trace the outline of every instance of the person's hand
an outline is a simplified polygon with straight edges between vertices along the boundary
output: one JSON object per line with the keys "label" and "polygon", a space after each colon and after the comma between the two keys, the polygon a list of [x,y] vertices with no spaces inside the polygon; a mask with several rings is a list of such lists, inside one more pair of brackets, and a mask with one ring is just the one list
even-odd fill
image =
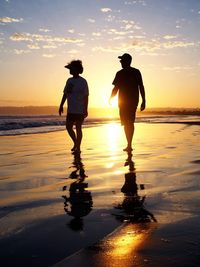
{"label": "person's hand", "polygon": [[84,117],[85,119],[88,115],[88,111],[85,111],[84,113]]}
{"label": "person's hand", "polygon": [[60,106],[59,109],[59,116],[60,114],[60,117],[63,112],[63,106]]}
{"label": "person's hand", "polygon": [[109,102],[108,100],[110,107],[112,104],[112,95],[109,99]]}
{"label": "person's hand", "polygon": [[140,108],[141,111],[145,110],[146,106],[146,102],[144,101],[143,101]]}

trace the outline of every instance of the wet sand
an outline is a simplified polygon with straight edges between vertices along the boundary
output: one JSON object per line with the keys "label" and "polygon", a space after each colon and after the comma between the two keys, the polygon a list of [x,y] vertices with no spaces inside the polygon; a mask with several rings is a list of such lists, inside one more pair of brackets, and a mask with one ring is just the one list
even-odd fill
{"label": "wet sand", "polygon": [[199,206],[200,188],[199,184],[200,170],[200,130],[198,125],[162,124],[153,124],[137,123],[134,139],[134,148],[132,156],[128,155],[122,151],[125,145],[123,130],[119,124],[112,123],[83,129],[84,134],[81,157],[72,155],[70,151],[71,143],[64,131],[41,134],[0,137],[0,188],[1,192],[0,221],[0,242],[1,266],[74,266],[81,261],[81,266],[199,266],[200,260],[199,244],[200,246]]}

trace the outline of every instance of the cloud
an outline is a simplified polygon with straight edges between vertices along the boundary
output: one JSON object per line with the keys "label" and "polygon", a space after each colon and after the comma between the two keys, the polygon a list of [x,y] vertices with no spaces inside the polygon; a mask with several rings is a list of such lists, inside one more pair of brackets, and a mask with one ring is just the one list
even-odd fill
{"label": "cloud", "polygon": [[172,48],[181,47],[183,47],[181,48],[195,46],[198,45],[194,43],[196,42],[190,42],[178,41],[174,41],[176,42],[171,42],[163,43],[163,48],[172,49]]}
{"label": "cloud", "polygon": [[82,47],[85,46],[85,43],[80,43],[76,44],[76,46]]}
{"label": "cloud", "polygon": [[115,16],[113,15],[108,15],[105,19],[105,21],[110,22],[114,21],[115,20]]}
{"label": "cloud", "polygon": [[163,70],[172,71],[177,71],[178,72],[182,70],[190,70],[193,68],[190,66],[173,66],[167,67],[168,66],[164,67],[163,66]]}
{"label": "cloud", "polygon": [[131,24],[126,24],[124,28],[126,29],[124,30],[128,30],[132,28],[134,26]]}
{"label": "cloud", "polygon": [[124,31],[119,31],[115,29],[109,29],[107,32],[107,34],[113,35],[111,34],[118,35],[126,35],[130,32]]}
{"label": "cloud", "polygon": [[21,50],[17,49],[14,49],[14,53],[18,55],[30,53],[30,50],[25,50],[19,49]]}
{"label": "cloud", "polygon": [[58,47],[56,45],[52,44],[49,44],[41,46],[45,49],[56,49]]}
{"label": "cloud", "polygon": [[93,31],[92,36],[97,36],[97,37],[101,36],[101,33],[99,32],[94,32]]}
{"label": "cloud", "polygon": [[126,25],[121,27],[121,28],[127,30],[129,29],[140,30],[142,29],[137,23],[132,20],[121,20],[120,22]]}
{"label": "cloud", "polygon": [[133,47],[139,51],[145,50],[146,51],[154,51],[164,49],[184,48],[195,46],[199,46],[199,44],[194,42],[180,41],[172,41],[162,42],[158,40],[154,39],[152,40],[147,41],[145,40],[136,40],[132,43]]}
{"label": "cloud", "polygon": [[41,48],[36,44],[34,45],[35,44],[28,44],[27,47],[32,50],[37,50]]}
{"label": "cloud", "polygon": [[46,58],[52,58],[56,56],[55,54],[43,54],[42,56]]}
{"label": "cloud", "polygon": [[80,43],[84,40],[81,39],[65,37],[52,36],[48,35],[35,34],[25,33],[15,33],[9,38],[13,41],[23,41],[36,42],[34,41],[40,42],[63,43],[63,44],[70,43]]}
{"label": "cloud", "polygon": [[89,18],[88,17],[88,22],[93,23],[95,23],[95,19]]}
{"label": "cloud", "polygon": [[146,3],[146,1],[142,0],[133,0],[131,1],[125,1],[124,4],[127,5],[140,4],[144,6],[148,5]]}
{"label": "cloud", "polygon": [[10,35],[10,39],[13,41],[31,41],[32,42],[33,41],[29,34],[18,33],[14,33],[11,37]]}
{"label": "cloud", "polygon": [[121,55],[122,51],[126,51],[132,48],[132,45],[128,45],[124,44],[120,46],[110,47],[112,46],[105,47],[101,46],[97,46],[92,48],[92,51],[98,51],[107,52],[120,53]]}
{"label": "cloud", "polygon": [[111,40],[110,38],[110,42],[112,40],[124,40],[126,38],[123,36],[115,36],[114,38],[113,36]]}
{"label": "cloud", "polygon": [[[93,51],[114,52],[118,52],[132,50],[138,51],[143,55],[155,56],[162,55],[166,55],[166,50],[171,49],[179,48],[196,47],[200,46],[200,43],[196,42],[178,41],[170,41],[162,42],[158,39],[147,40],[145,39],[136,39],[130,43],[126,43],[118,44],[118,46],[112,46],[112,45],[105,47],[107,46],[99,46],[93,47]],[[124,37],[122,36],[116,36],[119,37]]]}
{"label": "cloud", "polygon": [[163,38],[167,40],[174,39],[178,37],[174,35],[173,35],[165,35]]}
{"label": "cloud", "polygon": [[105,13],[110,12],[113,10],[111,8],[103,7],[105,8],[101,8],[101,12]]}
{"label": "cloud", "polygon": [[108,47],[96,46],[97,47],[93,47],[92,50],[94,52],[98,51],[107,52],[119,52],[120,50],[120,49],[112,47]]}
{"label": "cloud", "polygon": [[140,55],[143,56],[157,56],[166,55],[164,54],[163,54],[155,52],[141,52]]}
{"label": "cloud", "polygon": [[[79,46],[83,46],[84,44],[82,39],[65,37],[59,36],[55,36],[38,34],[24,33],[15,33],[9,37],[14,42],[21,42],[26,44],[30,51],[38,50],[42,48],[43,49],[55,49],[61,46],[68,44],[75,44]],[[46,58],[52,58],[56,56],[56,55],[51,53],[44,53],[42,56]],[[20,54],[24,53],[24,51],[22,50],[16,50],[15,53]]]}
{"label": "cloud", "polygon": [[144,39],[147,38],[143,35],[134,35],[134,38],[137,39]]}
{"label": "cloud", "polygon": [[79,53],[79,51],[75,49],[73,49],[66,52],[69,54],[75,54]]}
{"label": "cloud", "polygon": [[73,29],[69,29],[68,32],[70,33],[74,33],[76,31]]}
{"label": "cloud", "polygon": [[22,22],[23,20],[23,18],[18,19],[16,18],[7,17],[3,17],[1,18],[0,19],[0,23],[3,24],[9,23]]}
{"label": "cloud", "polygon": [[49,29],[41,28],[38,30],[41,32],[46,32],[44,33],[49,32],[51,31]]}

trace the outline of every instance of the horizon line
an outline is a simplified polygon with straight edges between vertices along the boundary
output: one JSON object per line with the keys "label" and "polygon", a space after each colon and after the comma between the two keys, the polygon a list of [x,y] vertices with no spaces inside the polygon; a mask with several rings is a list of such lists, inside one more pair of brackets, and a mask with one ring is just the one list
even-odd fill
{"label": "horizon line", "polygon": [[[8,106],[0,106],[0,109],[5,108],[57,108],[60,106],[58,105],[26,105],[18,106],[10,105],[12,106],[6,105]],[[177,107],[169,106],[167,107],[147,107],[146,110],[151,109],[200,109],[200,107]],[[88,109],[118,109],[118,107],[114,107],[110,106],[112,107],[88,107]]]}

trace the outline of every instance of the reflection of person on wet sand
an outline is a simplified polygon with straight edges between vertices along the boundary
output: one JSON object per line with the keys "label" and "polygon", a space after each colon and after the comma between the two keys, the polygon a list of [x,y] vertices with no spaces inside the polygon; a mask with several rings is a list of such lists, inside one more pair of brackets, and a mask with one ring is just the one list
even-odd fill
{"label": "reflection of person on wet sand", "polygon": [[132,159],[132,153],[131,152],[127,152],[128,157],[127,158],[124,164],[124,166],[129,166],[129,171],[135,171],[135,168],[134,163]]}
{"label": "reflection of person on wet sand", "polygon": [[[156,220],[152,213],[149,212],[144,206],[144,204],[146,196],[139,196],[138,193],[138,186],[136,182],[136,176],[134,163],[132,159],[132,153],[128,152],[128,157],[125,162],[124,166],[128,166],[129,168],[129,172],[125,174],[125,180],[124,184],[121,189],[121,192],[124,193],[124,198],[123,202],[115,207],[115,208],[120,210],[123,212],[120,214],[115,214],[116,218],[120,220],[121,221],[127,220],[134,223],[145,222],[150,222],[151,220],[156,221]],[[140,188],[142,190],[144,189],[144,185],[142,184],[141,183]]]}
{"label": "reflection of person on wet sand", "polygon": [[118,98],[119,114],[120,116],[121,124],[124,125],[124,130],[127,141],[127,146],[123,151],[132,151],[132,140],[134,132],[135,115],[137,108],[139,100],[139,92],[142,98],[142,103],[140,109],[142,111],[144,110],[146,105],[145,94],[145,90],[144,88],[141,74],[139,70],[130,66],[132,59],[131,55],[126,53],[118,57],[122,66],[121,70],[117,72],[113,82],[114,87],[110,97],[110,101],[119,91]]}
{"label": "reflection of person on wet sand", "polygon": [[[72,140],[74,144],[72,151],[80,153],[80,149],[82,138],[82,126],[84,119],[88,114],[87,107],[88,109],[88,96],[89,94],[87,82],[83,77],[79,76],[83,71],[82,61],[78,60],[74,60],[64,67],[68,68],[73,76],[67,80],[66,85],[64,89],[64,93],[60,104],[59,111],[60,117],[63,112],[63,106],[67,98],[68,109],[67,107],[66,128],[68,133]],[[73,128],[74,124],[76,127],[76,134]]]}
{"label": "reflection of person on wet sand", "polygon": [[[69,226],[72,230],[82,230],[83,228],[83,221],[82,217],[83,217],[89,214],[92,209],[93,202],[91,192],[87,190],[88,184],[84,182],[86,176],[85,173],[84,166],[81,161],[80,154],[79,156],[75,155],[74,162],[74,166],[76,170],[71,172],[69,178],[75,179],[77,180],[72,183],[71,184],[69,190],[69,196],[65,195],[61,196],[64,198],[64,209],[67,214],[74,217],[75,218],[70,221]],[[66,187],[63,187],[63,190],[66,190]]]}
{"label": "reflection of person on wet sand", "polygon": [[[73,178],[71,179],[81,177],[81,179],[85,179],[83,178],[87,177],[85,174],[84,164],[82,162],[80,153],[74,153],[74,159],[72,167],[76,169],[70,173],[72,174],[69,175],[69,178]],[[79,173],[79,174],[77,173],[78,171]]]}
{"label": "reflection of person on wet sand", "polygon": [[[152,213],[147,210],[144,206],[144,203],[146,196],[139,196],[138,193],[138,186],[136,182],[136,176],[134,172],[130,172],[125,174],[125,182],[120,191],[124,193],[124,199],[121,205],[120,203],[116,208],[122,210],[123,214],[116,215],[116,218],[122,221],[126,220],[135,223],[145,222],[156,221],[156,220]],[[144,189],[144,185],[140,185],[140,189]]]}

